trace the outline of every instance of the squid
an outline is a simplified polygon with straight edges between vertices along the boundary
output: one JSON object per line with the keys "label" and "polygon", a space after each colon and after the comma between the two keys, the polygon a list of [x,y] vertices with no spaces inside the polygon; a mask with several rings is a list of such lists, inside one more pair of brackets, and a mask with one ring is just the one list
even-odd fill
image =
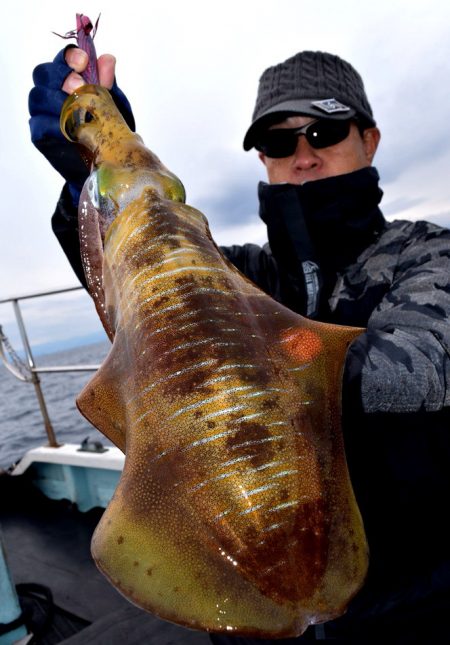
{"label": "squid", "polygon": [[144,144],[140,136],[130,131],[107,90],[97,85],[84,85],[66,99],[61,115],[61,131],[90,159],[91,171],[80,198],[79,219],[81,254],[90,293],[112,345],[106,360],[76,400],[81,413],[127,455],[118,486],[92,538],[92,555],[98,567],[116,588],[133,603],[163,618],[193,629],[265,638],[299,636],[308,626],[340,617],[365,580],[368,563],[368,550],[362,521],[347,469],[341,425],[341,380],[347,348],[362,329],[323,324],[303,318],[269,297],[245,277],[224,257],[212,238],[205,215],[185,203],[184,186]]}

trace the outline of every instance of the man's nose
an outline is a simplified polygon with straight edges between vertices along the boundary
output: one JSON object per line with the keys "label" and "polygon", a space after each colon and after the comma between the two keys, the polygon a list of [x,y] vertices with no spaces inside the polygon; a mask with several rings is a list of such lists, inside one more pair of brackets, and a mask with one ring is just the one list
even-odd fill
{"label": "man's nose", "polygon": [[304,135],[298,136],[297,145],[294,155],[295,166],[304,170],[317,167],[320,163],[320,157],[317,156],[316,151],[313,147],[309,144]]}

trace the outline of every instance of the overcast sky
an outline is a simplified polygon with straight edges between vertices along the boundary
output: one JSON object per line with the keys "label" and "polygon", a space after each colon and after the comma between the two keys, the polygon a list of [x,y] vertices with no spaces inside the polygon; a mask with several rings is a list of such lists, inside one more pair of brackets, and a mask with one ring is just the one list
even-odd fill
{"label": "overcast sky", "polygon": [[[0,49],[2,74],[1,127],[1,185],[0,298],[76,284],[76,280],[50,229],[50,219],[63,182],[29,141],[27,101],[33,66],[51,59],[65,43],[51,33],[64,33],[74,28],[76,11],[85,13],[94,19],[102,12],[96,43],[98,53],[114,53],[117,58],[117,81],[132,103],[138,131],[146,143],[183,182],[187,191],[187,202],[205,212],[217,243],[264,242],[264,229],[257,217],[256,184],[265,175],[254,151],[245,154],[242,148],[242,138],[250,122],[259,77],[266,67],[279,62],[303,49],[327,50],[349,60],[361,74],[383,138],[375,162],[380,172],[384,192],[383,209],[388,218],[427,219],[450,226],[450,129],[449,125],[450,51],[450,3],[442,1],[380,0],[371,3],[351,0],[310,2],[299,0],[229,0],[225,3],[200,0],[161,2],[91,1],[84,6],[71,1],[15,0],[5,12]],[[57,299],[30,302],[25,311],[35,343],[88,334],[99,327],[87,299],[77,294],[65,299],[70,303],[64,312]],[[0,305],[0,321],[14,337],[10,306]]]}

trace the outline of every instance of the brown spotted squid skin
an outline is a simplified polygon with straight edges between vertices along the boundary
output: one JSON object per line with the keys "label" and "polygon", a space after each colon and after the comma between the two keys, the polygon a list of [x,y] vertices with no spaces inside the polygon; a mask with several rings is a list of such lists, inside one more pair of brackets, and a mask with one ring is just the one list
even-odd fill
{"label": "brown spotted squid skin", "polygon": [[[126,130],[105,89],[88,85],[66,101],[62,115],[63,130],[90,152],[94,169],[86,184],[80,206],[81,239],[88,280],[100,314],[113,343],[106,361],[78,398],[79,410],[126,453],[125,468],[114,496],[97,527],[91,546],[94,559],[107,578],[132,602],[168,620],[197,629],[273,638],[300,635],[309,625],[340,616],[365,579],[368,548],[347,470],[340,424],[341,374],[347,347],[360,330],[311,322],[283,307],[253,285],[226,260],[212,240],[204,215],[184,203],[182,186],[143,145],[139,137]],[[94,118],[82,123],[83,110],[92,113]]]}

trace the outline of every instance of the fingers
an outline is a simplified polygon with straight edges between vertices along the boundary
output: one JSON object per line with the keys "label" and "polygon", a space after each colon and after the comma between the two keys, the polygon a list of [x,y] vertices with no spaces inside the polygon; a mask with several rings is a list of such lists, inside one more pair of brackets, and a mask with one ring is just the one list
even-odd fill
{"label": "fingers", "polygon": [[84,79],[78,74],[72,71],[67,77],[64,82],[62,86],[62,90],[68,94],[72,94],[76,89],[85,84]]}
{"label": "fingers", "polygon": [[99,79],[100,85],[108,89],[112,88],[114,82],[116,61],[115,57],[109,54],[102,54],[98,59],[98,63]]}
{"label": "fingers", "polygon": [[67,49],[65,53],[65,58],[66,62],[75,72],[82,73],[86,69],[88,62],[88,55],[81,49],[74,47]]}
{"label": "fingers", "polygon": [[[74,71],[67,76],[62,86],[62,90],[69,94],[73,93],[75,90],[85,83],[81,75],[86,68],[88,63],[88,55],[82,50],[78,48],[71,48],[66,51],[65,58],[66,62]],[[110,89],[112,88],[114,81],[116,60],[114,56],[108,54],[104,54],[98,58],[98,68],[100,85]]]}
{"label": "fingers", "polygon": [[51,63],[44,63],[36,66],[33,72],[33,82],[36,87],[41,87],[52,90],[60,90],[70,70],[61,56],[61,60],[55,61]]}
{"label": "fingers", "polygon": [[70,95],[79,87],[85,83],[81,75],[82,72],[86,69],[88,62],[88,55],[82,50],[78,48],[72,47],[65,50],[65,60],[68,66],[75,70],[69,74],[62,85],[62,90]]}

